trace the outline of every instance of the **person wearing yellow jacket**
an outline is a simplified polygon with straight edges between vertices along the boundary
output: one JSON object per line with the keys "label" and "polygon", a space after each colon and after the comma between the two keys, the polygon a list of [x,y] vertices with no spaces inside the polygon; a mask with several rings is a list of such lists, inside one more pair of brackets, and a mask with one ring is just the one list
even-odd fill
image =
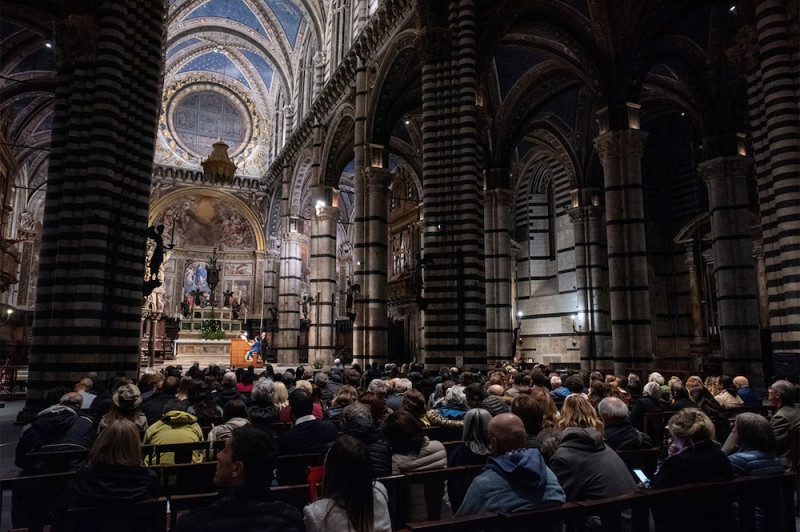
{"label": "person wearing yellow jacket", "polygon": [[[161,419],[149,427],[145,434],[143,444],[167,444],[196,442],[203,441],[203,434],[195,416],[187,413],[185,403],[176,400],[166,405]],[[175,464],[174,453],[170,452],[161,453],[160,464]],[[195,450],[192,456],[192,462],[198,463],[203,461],[203,454],[202,450]]]}

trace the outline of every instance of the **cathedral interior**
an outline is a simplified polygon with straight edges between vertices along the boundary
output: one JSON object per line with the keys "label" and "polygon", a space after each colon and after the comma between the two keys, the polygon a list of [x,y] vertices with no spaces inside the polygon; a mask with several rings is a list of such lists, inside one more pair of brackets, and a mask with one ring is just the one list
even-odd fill
{"label": "cathedral interior", "polygon": [[29,365],[29,403],[56,384],[74,383],[89,370],[104,376],[137,372],[144,355],[197,357],[208,351],[207,322],[218,320],[226,338],[266,333],[276,364],[402,362],[483,367],[513,360],[559,367],[621,371],[656,368],[749,375],[755,384],[796,367],[800,349],[800,57],[798,46],[798,3],[784,0],[689,0],[638,2],[599,0],[108,0],[92,2],[5,0],[0,11],[0,162],[2,222],[0,233],[0,344],[4,363]]}

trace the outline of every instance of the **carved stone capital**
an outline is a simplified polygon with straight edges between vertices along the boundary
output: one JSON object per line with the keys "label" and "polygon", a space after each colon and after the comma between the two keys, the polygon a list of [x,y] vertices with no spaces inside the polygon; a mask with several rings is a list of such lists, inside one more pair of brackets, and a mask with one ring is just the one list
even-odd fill
{"label": "carved stone capital", "polygon": [[362,171],[362,175],[364,182],[366,192],[385,191],[388,193],[388,189],[391,178],[391,173],[385,168],[367,167]]}
{"label": "carved stone capital", "polygon": [[315,212],[314,216],[317,221],[334,221],[338,220],[339,214],[339,208],[334,206],[315,206]]}
{"label": "carved stone capital", "polygon": [[327,58],[327,54],[325,51],[321,51],[314,54],[313,61],[314,66],[319,67],[324,67],[327,63],[328,59]]}
{"label": "carved stone capital", "polygon": [[617,131],[608,131],[599,135],[594,140],[594,146],[600,158],[611,157],[623,155],[636,155],[641,157],[644,151],[646,137],[647,133],[637,129],[629,129]]}
{"label": "carved stone capital", "polygon": [[720,180],[728,180],[737,178],[746,179],[753,163],[752,159],[742,156],[736,156],[720,157],[703,162],[698,165],[698,170],[703,177],[707,184]]}
{"label": "carved stone capital", "polygon": [[567,213],[572,223],[582,223],[594,221],[598,221],[601,219],[603,212],[602,208],[594,206],[584,206],[580,207],[575,207],[567,209]]}

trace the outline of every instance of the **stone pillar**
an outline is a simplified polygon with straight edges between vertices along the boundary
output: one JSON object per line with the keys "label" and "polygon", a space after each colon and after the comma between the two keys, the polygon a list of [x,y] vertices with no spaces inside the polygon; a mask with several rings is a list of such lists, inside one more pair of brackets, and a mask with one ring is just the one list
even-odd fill
{"label": "stone pillar", "polygon": [[491,367],[498,361],[509,361],[512,355],[515,332],[512,317],[512,268],[510,252],[511,229],[510,225],[514,199],[513,191],[506,189],[488,189],[485,194],[486,203],[485,208],[485,262],[486,280],[485,284],[486,296],[486,322],[487,364]]}
{"label": "stone pillar", "polygon": [[295,109],[293,105],[287,105],[283,108],[284,122],[284,142],[281,144],[284,145],[288,141],[294,128],[294,119]]}
{"label": "stone pillar", "polygon": [[760,0],[755,3],[754,26],[743,28],[741,35],[746,53],[749,110],[757,178],[769,309],[769,330],[772,351],[800,354],[800,247],[796,244],[800,229],[800,187],[797,182],[800,171],[800,115],[797,39],[797,4],[782,0]]}
{"label": "stone pillar", "polygon": [[316,100],[324,85],[324,80],[325,68],[327,64],[327,54],[323,51],[315,53],[313,60],[313,71],[314,75],[313,96],[312,101]]}
{"label": "stone pillar", "polygon": [[311,286],[310,291],[315,302],[310,312],[311,325],[309,333],[309,362],[322,358],[326,364],[331,364],[335,347],[333,335],[336,285],[336,259],[337,225],[340,208],[331,206],[317,206],[313,215],[311,228],[310,257]]}
{"label": "stone pillar", "polygon": [[357,61],[355,77],[356,90],[355,99],[354,150],[355,191],[352,241],[353,245],[354,265],[353,284],[361,286],[361,293],[355,293],[353,307],[355,314],[353,329],[353,362],[360,364],[363,369],[368,363],[385,359],[385,354],[378,360],[371,360],[368,345],[368,330],[365,324],[366,305],[364,300],[367,296],[365,292],[366,280],[365,276],[367,256],[364,244],[367,240],[368,214],[366,194],[367,186],[367,154],[368,148],[365,129],[366,122],[368,82],[366,67],[360,56]]}
{"label": "stone pillar", "polygon": [[46,391],[57,386],[71,387],[89,371],[96,371],[101,381],[120,374],[136,379],[139,369],[143,283],[154,139],[160,105],[162,49],[166,3],[125,0],[107,0],[80,4],[66,3],[59,8],[64,12],[55,28],[58,59],[51,144],[40,255],[40,265],[28,383],[26,411],[31,412],[43,407]]}
{"label": "stone pillar", "polygon": [[[486,364],[486,295],[484,285],[484,195],[477,134],[475,0],[460,0],[445,5],[436,2],[424,3],[421,15],[425,29],[420,39],[422,71],[423,143],[424,244],[425,256],[430,262],[426,268],[425,295],[428,304],[424,316],[426,362],[435,366],[460,361],[466,366]],[[451,21],[445,28],[443,19]]]}
{"label": "stone pillar", "polygon": [[604,241],[601,221],[603,213],[602,207],[593,205],[595,196],[593,190],[588,190],[586,195],[576,190],[577,196],[588,195],[588,203],[575,197],[576,205],[568,210],[568,214],[573,224],[575,245],[576,275],[576,290],[578,318],[575,322],[576,334],[579,343],[581,368],[585,370],[603,368],[611,368],[613,364],[613,354],[605,352],[605,339],[610,333],[608,320],[609,310],[608,296],[606,290]]}
{"label": "stone pillar", "polygon": [[763,372],[758,321],[758,305],[755,266],[752,254],[752,231],[750,227],[751,214],[749,207],[747,180],[752,162],[743,156],[717,157],[699,165],[699,169],[708,187],[709,193],[709,209],[711,213],[712,245],[721,348],[723,356],[723,372],[730,375],[745,373],[757,387],[763,381]]}
{"label": "stone pillar", "polygon": [[359,310],[363,315],[355,319],[366,331],[364,355],[370,360],[385,361],[388,353],[388,288],[387,283],[388,261],[388,207],[390,174],[386,168],[369,167],[364,178],[364,199],[367,211],[365,224],[364,241],[356,241],[356,248],[361,250],[362,263],[360,269],[362,284],[358,298],[362,305]]}
{"label": "stone pillar", "polygon": [[282,234],[281,259],[280,263],[278,303],[279,311],[279,332],[277,342],[277,355],[278,363],[282,365],[296,366],[299,362],[298,339],[300,328],[300,288],[302,280],[301,273],[301,247],[306,236],[293,230],[292,226],[298,222],[293,218],[289,221],[290,226],[288,231]]}
{"label": "stone pillar", "polygon": [[369,13],[368,14],[369,6],[369,0],[355,0],[354,9],[355,12],[354,17],[354,38],[363,31],[368,21]]}
{"label": "stone pillar", "polygon": [[695,360],[702,362],[703,357],[710,355],[710,346],[706,332],[706,328],[701,300],[700,282],[698,274],[693,243],[688,243],[685,248],[685,260],[688,270],[692,324],[692,338],[690,342],[690,353]]}
{"label": "stone pillar", "polygon": [[755,263],[758,292],[759,310],[759,325],[762,331],[768,330],[770,325],[769,314],[769,306],[767,280],[766,266],[765,262],[763,246],[755,245],[753,252],[753,256]]}
{"label": "stone pillar", "polygon": [[653,347],[643,200],[642,191],[641,160],[644,150],[646,134],[637,129],[602,132],[595,140],[594,144],[603,166],[604,175],[611,324],[614,355],[614,373],[624,375],[630,367],[650,368],[653,361]]}
{"label": "stone pillar", "polygon": [[278,285],[280,261],[280,250],[270,250],[265,261],[265,272],[264,283],[265,291],[264,300],[266,307],[265,312],[265,321],[270,315],[267,309],[272,306],[277,306],[278,302]]}

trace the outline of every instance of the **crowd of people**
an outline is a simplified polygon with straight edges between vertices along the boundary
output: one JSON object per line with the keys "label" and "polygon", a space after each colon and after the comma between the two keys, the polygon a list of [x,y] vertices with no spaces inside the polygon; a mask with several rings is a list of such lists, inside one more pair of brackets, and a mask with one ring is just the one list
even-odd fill
{"label": "crowd of people", "polygon": [[[379,477],[469,464],[486,466],[468,486],[450,482],[435,513],[443,518],[534,509],[563,502],[602,499],[637,490],[637,481],[616,451],[665,446],[666,456],[647,487],[664,488],[705,481],[725,481],[737,475],[774,474],[788,466],[790,430],[800,427],[795,384],[780,380],[772,383],[764,399],[751,390],[746,376],[668,378],[656,372],[646,376],[552,372],[542,366],[529,370],[499,365],[491,371],[444,367],[433,375],[420,364],[345,367],[337,360],[327,372],[301,367],[276,374],[271,366],[258,373],[251,367],[246,369],[165,367],[161,372],[144,372],[137,384],[123,376],[104,386],[88,375],[72,389],[52,389],[48,399],[53,403],[24,428],[15,454],[23,476],[52,472],[34,451],[91,449],[86,462],[64,465],[78,471],[58,506],[109,504],[157,496],[155,481],[142,461],[141,444],[226,441],[216,456],[218,497],[212,506],[187,513],[178,522],[178,531],[235,530],[391,530],[387,492]],[[302,511],[271,499],[270,485],[306,482],[277,469],[277,456],[315,452],[325,456],[322,493]],[[662,442],[645,430],[644,419],[652,412],[673,412],[668,421],[668,440]],[[410,495],[410,520],[426,520],[430,514],[422,490]],[[715,424],[728,417],[729,408],[738,414],[729,435],[717,438]],[[458,442],[446,445],[429,437],[429,427],[439,427],[440,440]],[[278,423],[292,423],[291,428],[274,435]],[[171,464],[175,457],[165,452],[159,463]],[[192,461],[203,461],[203,452],[196,452]]]}

